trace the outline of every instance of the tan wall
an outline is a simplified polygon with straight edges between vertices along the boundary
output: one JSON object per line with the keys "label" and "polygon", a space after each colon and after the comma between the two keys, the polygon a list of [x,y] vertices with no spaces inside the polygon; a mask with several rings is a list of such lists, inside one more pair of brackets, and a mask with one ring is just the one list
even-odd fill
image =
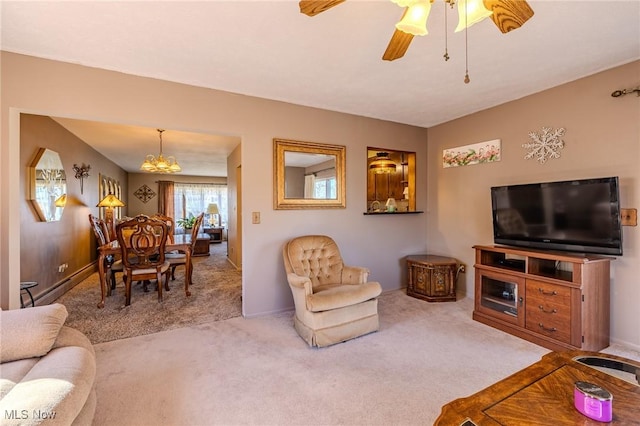
{"label": "tan wall", "polygon": [[[622,208],[638,208],[640,200],[640,98],[634,95],[617,98],[609,96],[614,90],[638,86],[640,82],[640,62],[635,62],[459,119],[429,129],[428,226],[429,251],[456,257],[468,265],[467,272],[459,282],[459,292],[473,299],[473,244],[492,244],[492,228],[490,186],[606,176],[620,176]],[[612,263],[611,322],[612,339],[640,347],[640,330],[637,313],[640,306],[640,229],[636,227],[623,227],[624,253]],[[502,158],[501,162],[444,169],[441,162],[442,149],[501,138]],[[523,158],[527,152],[521,145],[529,141],[528,132],[539,132],[543,127],[566,128],[564,148],[559,159],[552,159],[543,164]]]}
{"label": "tan wall", "polygon": [[[39,282],[32,292],[36,298],[56,288],[60,290],[46,297],[56,297],[68,287],[65,281],[97,259],[95,238],[89,227],[88,214],[99,215],[96,205],[99,201],[98,177],[101,173],[120,181],[125,192],[127,188],[126,173],[121,169],[61,126],[49,117],[27,114],[22,114],[20,122],[20,143],[19,178],[20,195],[16,206],[20,213],[20,280]],[[28,188],[27,168],[39,148],[47,148],[58,152],[65,170],[67,187],[67,202],[60,221],[52,222],[41,222],[31,205],[27,200]],[[89,177],[84,179],[82,194],[79,180],[74,177],[73,164],[90,165]],[[58,272],[58,266],[66,263],[69,267],[63,272]]]}
{"label": "tan wall", "polygon": [[[373,146],[417,152],[418,210],[426,210],[426,129],[174,83],[2,52],[1,96],[2,128],[0,154],[0,176],[2,183],[0,199],[0,305],[17,307],[21,257],[15,250],[20,244],[19,191],[4,183],[19,180],[19,112],[30,112],[45,115],[217,134],[236,135],[242,139],[241,159],[242,183],[241,215],[243,219],[241,236],[244,314],[250,316],[291,309],[292,300],[282,264],[281,249],[287,239],[302,234],[321,233],[333,236],[341,247],[343,256],[349,264],[368,266],[371,270],[371,279],[380,281],[386,291],[403,286],[404,264],[401,259],[407,254],[424,252],[426,248],[426,215],[366,216],[366,146]],[[273,137],[347,145],[346,166],[347,208],[338,210],[314,210],[274,211],[273,206],[273,168],[272,161]],[[261,212],[261,224],[250,224],[251,212]]]}

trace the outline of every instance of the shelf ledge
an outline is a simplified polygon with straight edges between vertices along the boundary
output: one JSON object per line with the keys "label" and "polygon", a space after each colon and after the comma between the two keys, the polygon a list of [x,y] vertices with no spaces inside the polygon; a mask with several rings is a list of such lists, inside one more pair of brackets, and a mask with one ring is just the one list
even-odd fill
{"label": "shelf ledge", "polygon": [[421,211],[415,211],[399,212],[395,211],[397,212],[363,212],[363,215],[397,215],[416,214],[420,214],[425,212]]}

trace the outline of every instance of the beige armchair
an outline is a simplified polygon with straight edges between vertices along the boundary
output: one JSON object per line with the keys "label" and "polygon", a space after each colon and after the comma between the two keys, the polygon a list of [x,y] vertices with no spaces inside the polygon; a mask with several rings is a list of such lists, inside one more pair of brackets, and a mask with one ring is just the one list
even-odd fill
{"label": "beige armchair", "polygon": [[294,326],[300,336],[311,346],[323,347],[348,340],[378,330],[379,326],[377,307],[377,298],[381,293],[381,285],[377,282],[367,282],[369,271],[365,268],[344,265],[340,252],[334,240],[327,236],[319,235],[296,237],[285,244],[283,251],[284,263],[288,281],[293,295],[295,307]]}

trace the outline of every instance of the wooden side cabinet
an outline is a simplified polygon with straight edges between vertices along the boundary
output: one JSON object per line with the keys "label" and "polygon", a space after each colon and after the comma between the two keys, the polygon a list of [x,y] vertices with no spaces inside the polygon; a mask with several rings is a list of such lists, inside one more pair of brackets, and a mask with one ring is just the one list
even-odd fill
{"label": "wooden side cabinet", "polygon": [[456,259],[441,256],[431,255],[411,255],[406,258],[408,271],[407,276],[407,295],[431,302],[456,301],[456,278],[458,263]]}
{"label": "wooden side cabinet", "polygon": [[210,235],[210,242],[213,243],[221,243],[223,239],[223,227],[205,227],[204,229],[203,227],[203,232]]}
{"label": "wooden side cabinet", "polygon": [[474,246],[476,253],[475,266],[475,302],[473,319],[556,351],[577,349],[591,351],[598,351],[609,346],[610,308],[610,257],[529,250],[495,246]]}

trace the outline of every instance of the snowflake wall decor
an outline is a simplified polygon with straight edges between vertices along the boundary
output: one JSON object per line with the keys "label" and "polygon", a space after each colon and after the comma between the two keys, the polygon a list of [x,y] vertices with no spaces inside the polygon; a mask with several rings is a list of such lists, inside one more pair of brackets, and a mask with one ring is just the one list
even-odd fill
{"label": "snowflake wall decor", "polygon": [[145,184],[139,188],[139,189],[134,192],[134,195],[144,203],[146,203],[156,195],[156,193],[150,188]]}
{"label": "snowflake wall decor", "polygon": [[560,151],[564,146],[564,142],[561,138],[565,132],[565,128],[560,128],[552,131],[552,129],[544,126],[541,133],[531,132],[528,135],[532,142],[527,143],[522,145],[522,147],[530,151],[525,155],[524,159],[530,159],[535,157],[540,164],[544,164],[548,158],[560,158]]}

